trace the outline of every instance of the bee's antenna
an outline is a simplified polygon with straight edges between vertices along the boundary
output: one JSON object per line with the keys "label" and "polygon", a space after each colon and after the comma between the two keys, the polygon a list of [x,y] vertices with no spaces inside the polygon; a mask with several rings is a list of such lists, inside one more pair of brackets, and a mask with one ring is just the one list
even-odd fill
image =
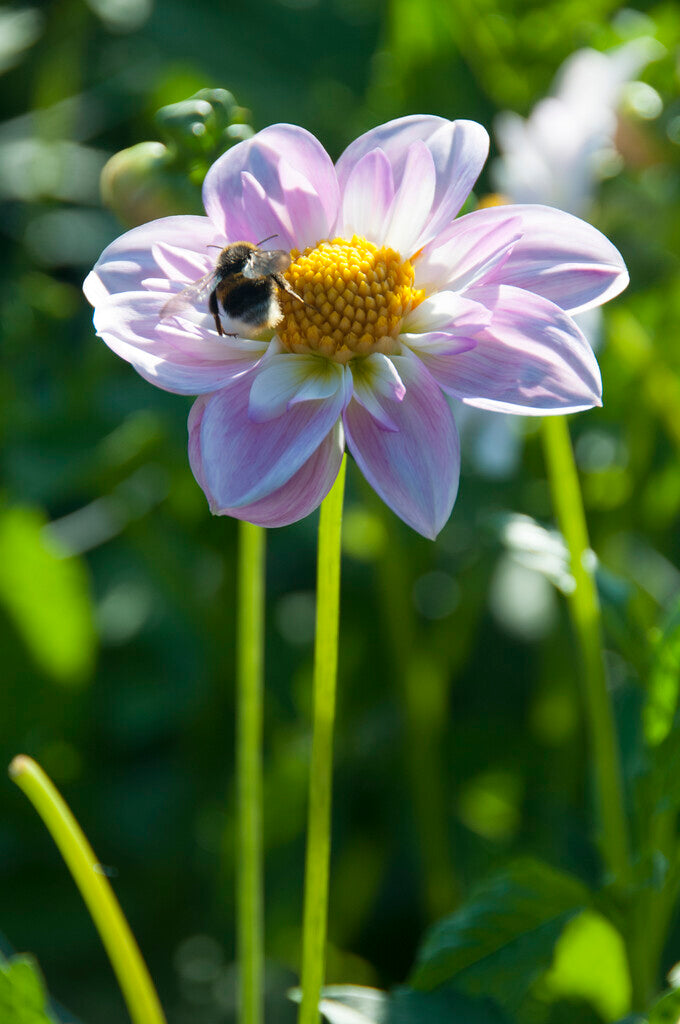
{"label": "bee's antenna", "polygon": [[221,249],[225,247],[219,245],[213,244],[206,244],[206,247],[210,248],[214,248]]}
{"label": "bee's antenna", "polygon": [[274,238],[278,237],[278,233],[275,233],[263,239],[257,243],[257,246],[260,246],[266,242]]}

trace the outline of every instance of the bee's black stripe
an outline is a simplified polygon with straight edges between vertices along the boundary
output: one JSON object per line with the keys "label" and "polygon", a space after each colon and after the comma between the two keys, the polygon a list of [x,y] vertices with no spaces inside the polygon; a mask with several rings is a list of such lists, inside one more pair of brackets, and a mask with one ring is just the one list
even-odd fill
{"label": "bee's black stripe", "polygon": [[267,278],[260,280],[246,281],[219,290],[219,297],[225,313],[234,320],[239,320],[245,323],[260,324],[267,320],[268,316],[272,293],[276,286],[271,278]]}

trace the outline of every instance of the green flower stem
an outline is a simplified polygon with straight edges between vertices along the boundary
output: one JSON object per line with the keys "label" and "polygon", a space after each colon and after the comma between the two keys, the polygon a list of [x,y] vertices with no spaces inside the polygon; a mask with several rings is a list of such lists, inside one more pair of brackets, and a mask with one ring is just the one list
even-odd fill
{"label": "green flower stem", "polygon": [[600,606],[593,573],[592,560],[580,487],[566,417],[554,416],[543,419],[542,434],[549,481],[556,518],[568,548],[575,587],[567,599],[581,655],[583,693],[594,769],[601,834],[601,850],[606,867],[615,882],[624,887],[631,883],[631,872],[628,831],[625,811],[619,751],[613,715],[608,693],[602,647]]}
{"label": "green flower stem", "polygon": [[157,995],[138,947],[111,887],[77,821],[54,785],[36,762],[24,755],[18,755],[11,763],[9,769],[10,776],[32,803],[58,847],[81,893],[101,938],[115,972],[133,1024],[165,1024],[165,1018]]}
{"label": "green flower stem", "polygon": [[318,540],[316,627],[314,662],[314,697],[312,750],[311,754],[302,946],[302,998],[298,1020],[300,1024],[317,1024],[319,1017],[318,1007],[325,969],[329,877],[333,739],[335,708],[339,623],[341,533],[346,459],[344,459],[337,479],[321,506]]}
{"label": "green flower stem", "polygon": [[265,529],[242,521],[239,528],[237,711],[237,786],[238,808],[237,924],[240,983],[240,1024],[262,1024],[264,1017],[263,983],[264,969],[262,800],[262,752],[265,572]]}

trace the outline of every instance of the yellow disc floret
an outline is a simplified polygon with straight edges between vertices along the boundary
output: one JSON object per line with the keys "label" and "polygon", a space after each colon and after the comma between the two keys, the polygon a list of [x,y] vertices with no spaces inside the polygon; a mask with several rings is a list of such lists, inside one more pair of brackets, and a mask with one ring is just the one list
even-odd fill
{"label": "yellow disc floret", "polygon": [[282,290],[280,296],[283,319],[277,330],[283,346],[290,352],[319,354],[339,362],[377,352],[388,354],[397,350],[399,327],[402,317],[424,299],[424,292],[415,288],[413,266],[392,249],[378,246],[354,235],[350,242],[341,238],[322,241],[314,248],[291,252],[291,265],[284,275],[303,303]]}

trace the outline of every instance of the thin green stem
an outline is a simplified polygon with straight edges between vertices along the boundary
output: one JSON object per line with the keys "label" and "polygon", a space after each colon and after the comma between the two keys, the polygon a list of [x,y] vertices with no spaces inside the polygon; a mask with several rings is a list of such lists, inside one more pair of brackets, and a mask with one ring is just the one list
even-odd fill
{"label": "thin green stem", "polygon": [[19,754],[11,763],[9,769],[10,777],[28,797],[52,836],[78,887],[99,933],[116,975],[133,1024],[165,1024],[165,1018],[157,995],[138,947],[111,887],[77,821],[61,796],[40,766],[29,757]]}
{"label": "thin green stem", "polygon": [[626,887],[631,881],[629,839],[625,810],[619,750],[613,714],[608,692],[602,646],[600,605],[593,573],[593,559],[589,544],[585,515],[567,422],[564,417],[546,417],[542,423],[544,448],[550,486],[556,518],[569,550],[574,589],[568,597],[569,608],[581,654],[583,694],[594,770],[601,834],[601,847],[604,863],[614,882]]}
{"label": "thin green stem", "polygon": [[265,530],[246,522],[240,522],[239,534],[237,713],[238,865],[237,872],[237,924],[240,989],[240,1024],[262,1024],[264,1017],[264,926],[263,922],[262,751],[265,573]]}
{"label": "thin green stem", "polygon": [[302,998],[298,1021],[302,1024],[317,1024],[319,1017],[318,1007],[325,969],[329,878],[333,748],[339,624],[341,534],[345,473],[344,458],[338,477],[321,507],[318,540],[316,629],[314,663],[314,694],[313,731],[310,774],[302,951]]}

